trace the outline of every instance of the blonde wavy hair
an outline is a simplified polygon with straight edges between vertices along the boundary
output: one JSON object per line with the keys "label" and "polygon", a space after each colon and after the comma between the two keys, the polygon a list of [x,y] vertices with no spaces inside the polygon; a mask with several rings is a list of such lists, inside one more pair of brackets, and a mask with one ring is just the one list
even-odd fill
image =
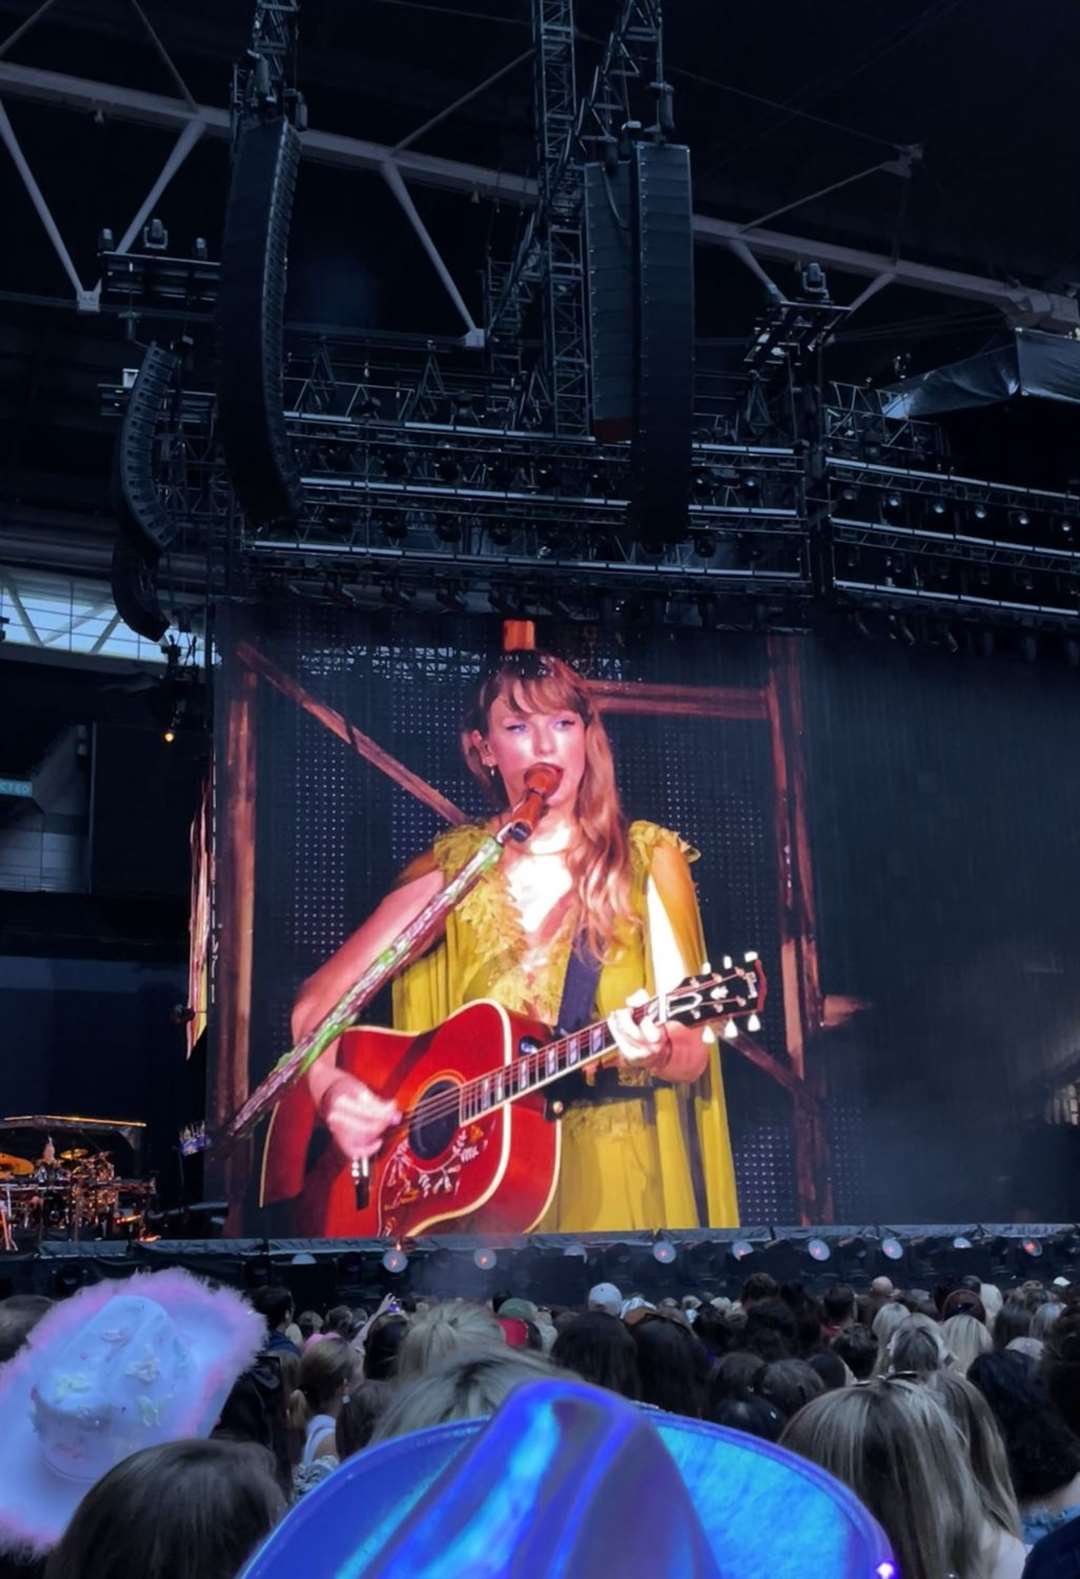
{"label": "blonde wavy hair", "polygon": [[941,1579],[949,1573],[969,1579],[983,1576],[990,1565],[984,1559],[991,1537],[973,1472],[969,1466],[961,1433],[943,1406],[925,1386],[893,1378],[880,1378],[851,1387],[837,1389],[810,1401],[790,1419],[780,1439],[782,1445],[820,1465],[850,1487],[882,1525],[893,1546],[904,1579]]}
{"label": "blonde wavy hair", "polygon": [[427,1310],[412,1321],[398,1351],[396,1376],[399,1383],[411,1381],[463,1350],[504,1346],[503,1331],[491,1310],[463,1299],[451,1299]]}
{"label": "blonde wavy hair", "polygon": [[526,649],[505,653],[479,688],[461,729],[461,744],[467,766],[501,811],[507,804],[504,784],[485,767],[473,735],[487,736],[491,709],[500,696],[519,714],[572,711],[582,719],[585,733],[585,767],[575,810],[579,834],[566,855],[578,908],[579,928],[595,958],[606,961],[642,925],[631,906],[631,865],[626,822],[620,805],[610,744],[599,714],[592,701],[585,680],[569,664],[551,654]]}

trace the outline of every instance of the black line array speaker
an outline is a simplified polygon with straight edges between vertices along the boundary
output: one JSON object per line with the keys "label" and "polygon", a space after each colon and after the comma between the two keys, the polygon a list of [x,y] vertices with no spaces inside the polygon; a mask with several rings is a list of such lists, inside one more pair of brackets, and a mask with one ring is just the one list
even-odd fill
{"label": "black line array speaker", "polygon": [[693,419],[694,317],[692,203],[689,152],[683,145],[634,143],[629,157],[608,168],[599,163],[586,166],[585,211],[594,434],[601,442],[631,441],[630,531],[644,547],[658,550],[687,536]]}
{"label": "black line array speaker", "polygon": [[592,386],[592,418],[594,435],[602,442],[626,441],[633,437],[636,365],[634,319],[636,241],[629,161],[620,161],[612,170],[597,162],[585,166],[585,217]]}
{"label": "black line array speaker", "polygon": [[114,546],[110,579],[115,605],[125,623],[139,635],[157,642],[168,628],[168,620],[161,607],[157,593],[156,574],[162,551],[168,547],[176,528],[161,504],[154,479],[153,450],[155,430],[180,359],[177,354],[150,342],[129,397],[114,450],[112,493],[118,533]]}
{"label": "black line array speaker", "polygon": [[247,125],[240,133],[234,155],[222,253],[222,278],[218,304],[219,408],[226,461],[240,505],[252,520],[261,523],[292,519],[300,512],[301,482],[286,429],[283,407],[283,342],[287,249],[300,152],[300,135],[285,118]]}
{"label": "black line array speaker", "polygon": [[689,150],[682,145],[639,142],[633,146],[633,180],[637,241],[635,316],[637,364],[635,418],[631,457],[631,529],[646,549],[684,540],[688,533],[694,382],[694,298],[692,201]]}

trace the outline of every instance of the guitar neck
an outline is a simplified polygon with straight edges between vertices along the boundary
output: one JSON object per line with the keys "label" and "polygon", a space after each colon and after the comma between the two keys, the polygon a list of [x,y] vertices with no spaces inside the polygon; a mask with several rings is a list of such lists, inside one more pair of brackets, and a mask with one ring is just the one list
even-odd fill
{"label": "guitar neck", "polygon": [[[606,1020],[602,1020],[522,1054],[510,1062],[464,1084],[459,1091],[461,1123],[472,1120],[539,1090],[576,1071],[595,1063],[613,1050],[614,1046]],[[632,1010],[636,1021],[640,1020],[658,1003],[656,998]]]}

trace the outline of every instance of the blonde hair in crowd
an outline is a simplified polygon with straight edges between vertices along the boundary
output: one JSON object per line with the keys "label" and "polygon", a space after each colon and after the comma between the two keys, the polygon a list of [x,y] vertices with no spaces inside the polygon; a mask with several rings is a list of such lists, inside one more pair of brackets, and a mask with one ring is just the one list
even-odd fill
{"label": "blonde hair in crowd", "polygon": [[894,1333],[909,1317],[909,1312],[905,1306],[895,1301],[889,1301],[882,1305],[874,1317],[871,1330],[878,1343],[878,1354],[875,1364],[875,1374],[879,1374],[887,1368],[889,1343]]}
{"label": "blonde hair in crowd", "polygon": [[509,1350],[504,1345],[484,1348],[472,1347],[452,1355],[433,1370],[397,1390],[396,1396],[377,1424],[371,1440],[372,1444],[446,1422],[485,1417],[494,1414],[509,1394],[525,1382],[568,1375],[542,1356],[525,1350]]}
{"label": "blonde hair in crowd", "polygon": [[780,1443],[823,1467],[848,1485],[880,1522],[892,1542],[904,1579],[941,1579],[952,1573],[963,1579],[982,1579],[989,1534],[974,1476],[967,1464],[960,1433],[938,1400],[922,1385],[898,1379],[879,1378],[860,1385],[835,1390],[810,1401],[787,1424]]}
{"label": "blonde hair in crowd", "polygon": [[945,1321],[942,1328],[943,1336],[955,1358],[958,1371],[964,1376],[975,1358],[993,1349],[993,1341],[987,1326],[975,1317],[964,1313],[958,1313]]}
{"label": "blonde hair in crowd", "polygon": [[356,1351],[342,1338],[328,1336],[305,1352],[300,1362],[297,1388],[291,1395],[288,1408],[288,1424],[293,1431],[303,1431],[310,1420],[319,1414],[329,1412],[328,1408],[359,1373],[360,1361]]}
{"label": "blonde hair in crowd", "polygon": [[549,654],[525,650],[506,654],[480,686],[463,726],[461,740],[467,766],[484,788],[494,795],[501,810],[507,803],[503,785],[483,764],[472,734],[487,735],[491,708],[500,696],[520,714],[572,711],[582,719],[585,733],[585,768],[576,803],[579,838],[566,855],[573,882],[581,928],[591,952],[600,960],[608,959],[621,941],[641,926],[631,906],[630,849],[616,784],[613,758],[606,731],[583,678],[567,663]]}
{"label": "blonde hair in crowd", "polygon": [[956,1371],[939,1370],[928,1376],[925,1384],[942,1405],[964,1439],[970,1464],[986,1516],[996,1527],[1020,1539],[1021,1531],[1019,1509],[1011,1481],[1003,1439],[989,1405],[980,1391]]}
{"label": "blonde hair in crowd", "polygon": [[459,1350],[498,1347],[504,1344],[503,1331],[491,1310],[462,1299],[452,1299],[427,1310],[412,1321],[398,1352],[396,1375],[398,1382],[406,1382],[423,1375]]}

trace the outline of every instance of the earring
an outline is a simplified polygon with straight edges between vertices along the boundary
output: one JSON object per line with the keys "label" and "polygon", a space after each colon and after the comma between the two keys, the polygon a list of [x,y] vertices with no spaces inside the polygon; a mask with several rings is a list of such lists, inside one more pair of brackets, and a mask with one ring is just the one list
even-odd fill
{"label": "earring", "polygon": [[497,775],[497,769],[494,764],[489,764],[487,770],[490,778],[493,782]]}

